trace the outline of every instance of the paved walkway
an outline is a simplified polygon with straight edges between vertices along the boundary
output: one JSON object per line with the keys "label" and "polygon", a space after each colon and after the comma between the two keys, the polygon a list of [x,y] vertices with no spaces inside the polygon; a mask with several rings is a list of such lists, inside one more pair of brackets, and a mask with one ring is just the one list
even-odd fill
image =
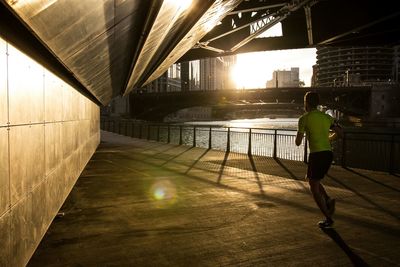
{"label": "paved walkway", "polygon": [[329,194],[337,199],[337,205],[334,229],[322,231],[315,224],[322,217],[312,200],[307,185],[303,180],[305,169],[305,163],[258,157],[251,158],[246,155],[138,140],[102,131],[102,142],[81,176],[62,208],[66,215],[55,219],[31,260],[29,266],[262,266],[400,266],[400,177],[383,173],[343,168],[334,166],[324,180]]}

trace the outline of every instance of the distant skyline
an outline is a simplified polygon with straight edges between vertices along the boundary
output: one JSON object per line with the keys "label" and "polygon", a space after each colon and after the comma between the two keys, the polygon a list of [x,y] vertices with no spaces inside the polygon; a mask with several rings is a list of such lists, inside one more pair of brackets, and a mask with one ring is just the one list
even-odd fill
{"label": "distant skyline", "polygon": [[231,73],[231,76],[237,87],[246,89],[253,88],[265,88],[267,80],[271,80],[272,78],[273,71],[278,70],[289,70],[293,67],[299,67],[299,77],[301,81],[304,81],[306,87],[311,86],[312,66],[316,64],[316,48],[306,48],[304,49],[279,50],[275,51],[256,52],[237,55],[237,62]]}

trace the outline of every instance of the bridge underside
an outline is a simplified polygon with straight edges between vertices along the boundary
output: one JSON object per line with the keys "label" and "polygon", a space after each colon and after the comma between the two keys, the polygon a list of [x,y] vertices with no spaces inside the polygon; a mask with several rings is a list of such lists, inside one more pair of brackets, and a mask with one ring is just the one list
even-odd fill
{"label": "bridge underside", "polygon": [[[189,50],[179,61],[184,61],[207,57],[212,57],[250,52],[289,49],[303,48],[321,46],[375,46],[400,44],[400,10],[390,1],[377,2],[369,1],[328,0],[311,2],[292,12],[281,21],[282,29],[282,36],[261,38],[250,38],[257,36],[258,32],[252,35],[249,27],[243,27],[255,21],[263,27],[263,19],[271,17],[271,13],[282,17],[281,12],[283,1],[244,1],[232,12],[222,20],[220,24],[198,42],[207,45]],[[266,25],[258,31],[268,29],[270,25]],[[239,10],[247,11],[239,14]]]}
{"label": "bridge underside", "polygon": [[[273,0],[268,1],[252,0],[245,1],[239,0],[211,1],[196,0],[186,1],[190,5],[184,6],[172,0],[153,0],[149,1],[135,0],[105,0],[100,2],[96,0],[80,0],[26,1],[0,0],[0,36],[35,59],[96,102],[105,105],[116,95],[125,95],[157,78],[175,62],[255,51],[259,51],[313,47],[324,45],[338,46],[393,45],[400,43],[400,12],[394,0],[373,1],[339,0]],[[255,38],[280,21],[283,37]]]}
{"label": "bridge underside", "polygon": [[[200,106],[212,106],[219,110],[227,112],[230,110],[247,109],[267,109],[274,110],[284,109],[298,112],[303,105],[304,93],[311,90],[320,93],[321,102],[330,109],[338,110],[348,115],[365,116],[369,115],[371,98],[371,87],[352,87],[316,88],[312,88],[291,88],[244,90],[194,91],[190,92],[131,94],[130,98],[131,116],[138,119],[153,121],[162,121],[165,116],[172,113],[185,108]],[[279,107],[269,104],[282,104]]]}

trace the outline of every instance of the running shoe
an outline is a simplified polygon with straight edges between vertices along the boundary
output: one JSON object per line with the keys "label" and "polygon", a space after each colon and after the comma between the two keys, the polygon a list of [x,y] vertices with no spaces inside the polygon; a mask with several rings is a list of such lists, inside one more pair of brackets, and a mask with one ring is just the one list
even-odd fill
{"label": "running shoe", "polygon": [[328,219],[328,218],[322,221],[318,222],[318,226],[321,228],[331,228],[334,222],[332,219]]}

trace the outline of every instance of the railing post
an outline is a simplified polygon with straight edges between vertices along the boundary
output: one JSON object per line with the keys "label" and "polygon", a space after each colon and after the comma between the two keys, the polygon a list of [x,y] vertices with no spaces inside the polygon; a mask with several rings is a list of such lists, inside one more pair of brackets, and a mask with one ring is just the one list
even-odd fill
{"label": "railing post", "polygon": [[273,158],[276,159],[277,157],[277,131],[275,128],[274,133],[274,143],[273,154]]}
{"label": "railing post", "polygon": [[193,129],[193,147],[196,147],[196,126],[194,126]]}
{"label": "railing post", "polygon": [[167,143],[170,143],[170,126],[168,123],[168,128],[167,139]]}
{"label": "railing post", "polygon": [[307,138],[305,138],[304,149],[304,163],[308,163],[307,155],[308,153],[308,143]]}
{"label": "railing post", "polygon": [[158,123],[157,130],[157,142],[161,141],[160,140],[160,126]]}
{"label": "railing post", "polygon": [[389,169],[389,173],[392,174],[394,173],[394,134],[392,134],[391,137],[390,154]]}
{"label": "railing post", "polygon": [[148,124],[147,127],[147,140],[151,139],[150,138],[150,133],[151,125]]}
{"label": "railing post", "polygon": [[182,145],[183,142],[182,137],[182,125],[180,125],[179,128],[179,145]]}
{"label": "railing post", "polygon": [[346,167],[346,134],[344,131],[343,135],[342,148],[342,159],[341,164],[343,168]]}
{"label": "railing post", "polygon": [[249,128],[249,132],[248,147],[248,155],[251,155],[252,153],[252,130],[253,129]]}
{"label": "railing post", "polygon": [[139,139],[142,139],[142,123],[140,123],[139,126]]}
{"label": "railing post", "polygon": [[208,142],[209,140],[208,149],[210,149],[212,148],[212,128],[210,125],[209,130],[209,138]]}
{"label": "railing post", "polygon": [[133,121],[131,121],[131,126],[132,124],[131,129],[131,137],[134,137],[134,127],[135,125]]}
{"label": "railing post", "polygon": [[227,136],[227,144],[226,151],[229,152],[230,152],[230,127],[228,127]]}

